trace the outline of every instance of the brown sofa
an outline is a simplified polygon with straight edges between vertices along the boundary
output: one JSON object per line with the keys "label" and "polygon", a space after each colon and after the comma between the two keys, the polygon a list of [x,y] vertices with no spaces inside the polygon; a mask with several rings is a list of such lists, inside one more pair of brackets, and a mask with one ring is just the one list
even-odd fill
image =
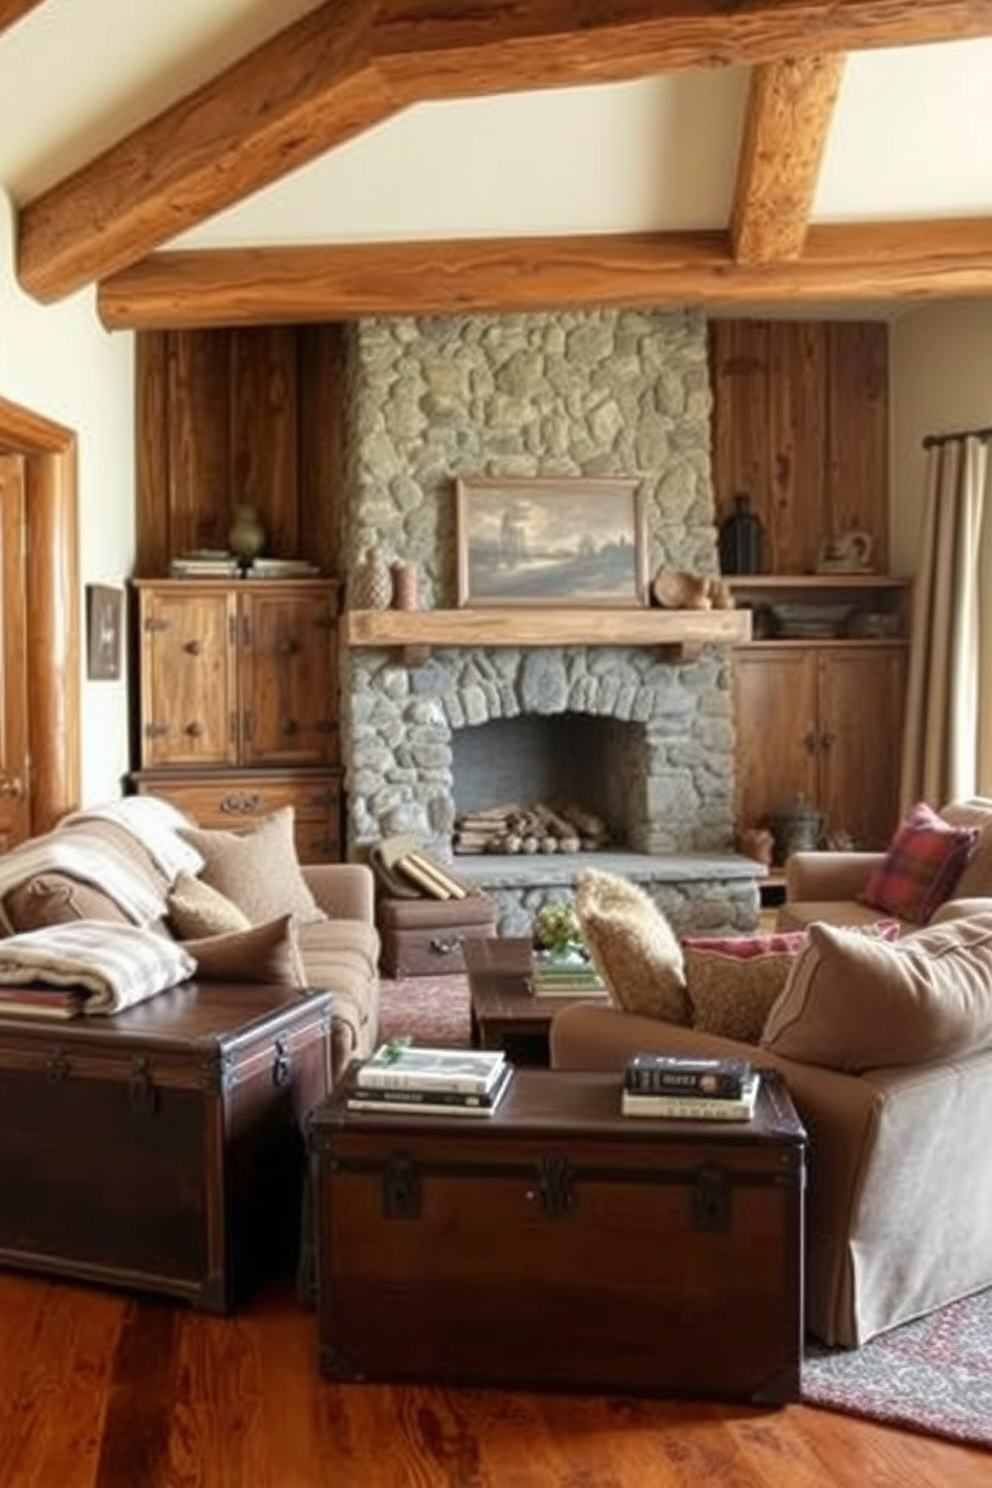
{"label": "brown sofa", "polygon": [[[256,940],[243,930],[194,938],[176,935],[190,946],[201,979],[280,980],[271,968],[291,968],[297,984],[332,992],[332,1078],[351,1060],[368,1056],[377,1043],[379,1022],[378,934],[374,922],[374,876],[364,864],[298,865],[292,844],[292,814],[278,813],[258,824],[261,836],[253,881],[245,883],[245,902],[252,925],[292,909],[292,923],[274,929],[264,956],[258,953]],[[185,846],[177,845],[189,823],[164,802],[143,796],[74,815],[45,836],[32,839],[0,857],[0,935],[12,935],[83,919],[148,924],[149,933],[177,933],[167,911]],[[204,834],[193,829],[190,834],[203,847],[211,836],[230,838],[233,834]],[[204,882],[210,883],[210,861],[203,868]],[[238,838],[250,846],[251,829]],[[231,890],[222,879],[216,887]]]}
{"label": "brown sofa", "polygon": [[[809,1331],[827,1344],[856,1346],[883,1331],[992,1284],[992,1191],[988,1136],[992,1126],[992,1055],[988,1028],[976,1033],[975,1048],[942,1058],[852,1070],[841,1060],[813,1063],[693,1028],[600,1005],[573,1005],[558,1012],[551,1029],[551,1062],[556,1069],[620,1070],[633,1052],[650,1051],[679,1055],[737,1055],[782,1072],[810,1139],[806,1258],[806,1320]],[[956,917],[955,905],[946,905],[937,924],[902,937],[898,944],[911,990],[921,949],[942,957],[947,949],[934,941],[954,924],[962,938],[968,925],[984,942],[971,967],[965,951],[959,981],[982,1019],[992,976],[992,906],[986,901],[983,914]],[[842,1016],[841,1040],[858,1037],[861,988],[854,979]],[[876,1019],[876,1036],[885,1048],[890,1037],[884,1011]],[[875,939],[866,956],[888,957],[897,950]],[[893,1039],[901,1039],[909,1019],[898,1021]],[[827,930],[827,937],[843,940],[850,932]]]}

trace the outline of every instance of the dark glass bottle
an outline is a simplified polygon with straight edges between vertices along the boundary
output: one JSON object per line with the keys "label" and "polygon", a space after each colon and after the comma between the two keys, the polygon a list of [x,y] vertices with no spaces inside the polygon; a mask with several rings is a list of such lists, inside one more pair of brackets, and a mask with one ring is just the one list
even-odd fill
{"label": "dark glass bottle", "polygon": [[750,497],[744,493],[733,496],[733,513],[721,523],[719,534],[719,550],[721,571],[725,574],[737,575],[746,574],[759,574],[765,572],[765,537],[764,528],[760,518],[750,510]]}

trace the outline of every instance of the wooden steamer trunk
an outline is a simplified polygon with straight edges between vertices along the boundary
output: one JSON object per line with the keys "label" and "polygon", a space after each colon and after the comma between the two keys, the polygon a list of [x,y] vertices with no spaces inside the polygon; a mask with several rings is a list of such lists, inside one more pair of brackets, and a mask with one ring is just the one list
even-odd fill
{"label": "wooden steamer trunk", "polygon": [[0,1264],[178,1296],[211,1311],[227,1311],[255,1285],[296,1258],[306,1169],[304,1129],[307,1114],[329,1091],[330,996],[265,985],[187,983],[113,1017],[88,1017],[63,1022],[5,1018],[0,1028]]}
{"label": "wooden steamer trunk", "polygon": [[446,975],[465,972],[463,945],[467,938],[496,936],[496,908],[492,899],[483,894],[471,894],[462,899],[446,900],[381,897],[377,904],[377,923],[381,939],[380,965],[383,974],[390,977]]}
{"label": "wooden steamer trunk", "polygon": [[309,1123],[316,1209],[319,1353],[322,1372],[339,1380],[401,1380],[732,1398],[773,1405],[798,1398],[801,1353],[805,1133],[779,1080],[769,1077],[751,1123],[665,1121],[620,1115],[619,1077],[518,1068],[505,1101],[491,1118],[348,1112],[341,1092],[315,1112]]}

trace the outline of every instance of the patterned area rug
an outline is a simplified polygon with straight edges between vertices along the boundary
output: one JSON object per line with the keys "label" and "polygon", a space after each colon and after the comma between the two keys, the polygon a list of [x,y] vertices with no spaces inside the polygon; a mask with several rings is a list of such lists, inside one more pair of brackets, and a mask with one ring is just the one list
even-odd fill
{"label": "patterned area rug", "polygon": [[804,1402],[992,1449],[992,1290],[958,1301],[923,1319],[896,1328],[856,1350],[810,1350],[803,1364],[802,1391]]}
{"label": "patterned area rug", "polygon": [[418,1044],[440,1047],[468,1047],[470,1043],[469,999],[467,978],[463,974],[436,977],[415,977],[393,980],[381,979],[381,1031],[383,1039],[399,1036],[409,1036]]}
{"label": "patterned area rug", "polygon": [[[828,1350],[811,1345],[803,1364],[802,1395],[806,1403],[992,1449],[992,1291],[986,1291],[879,1337],[857,1350]],[[417,1043],[446,1047],[467,1047],[470,1041],[468,986],[465,976],[382,980],[382,1037],[408,1035]]]}

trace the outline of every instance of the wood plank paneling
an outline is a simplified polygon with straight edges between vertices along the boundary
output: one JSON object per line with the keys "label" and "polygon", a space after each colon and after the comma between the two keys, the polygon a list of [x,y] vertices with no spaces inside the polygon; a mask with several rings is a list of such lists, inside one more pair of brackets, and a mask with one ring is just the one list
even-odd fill
{"label": "wood plank paneling", "polygon": [[801,573],[813,571],[822,539],[857,527],[873,535],[878,567],[884,567],[888,544],[887,423],[887,328],[884,324],[784,321],[715,321],[710,326],[711,371],[714,391],[713,482],[719,516],[729,514],[734,493],[747,493],[766,530],[769,572]]}
{"label": "wood plank paneling", "polygon": [[299,482],[298,511],[299,551],[319,563],[327,574],[341,572],[343,502],[342,485],[344,477],[343,376],[346,328],[332,324],[300,327],[298,335]]}
{"label": "wood plank paneling", "polygon": [[296,333],[291,327],[259,327],[236,330],[231,336],[230,397],[231,436],[228,473],[229,514],[237,502],[255,507],[267,534],[265,553],[286,556],[298,553],[298,449],[297,354]]}
{"label": "wood plank paneling", "polygon": [[209,330],[169,335],[167,369],[168,386],[165,436],[168,442],[169,506],[168,548],[163,560],[179,552],[202,547],[225,547],[229,525],[231,461],[230,400],[230,333]]}

